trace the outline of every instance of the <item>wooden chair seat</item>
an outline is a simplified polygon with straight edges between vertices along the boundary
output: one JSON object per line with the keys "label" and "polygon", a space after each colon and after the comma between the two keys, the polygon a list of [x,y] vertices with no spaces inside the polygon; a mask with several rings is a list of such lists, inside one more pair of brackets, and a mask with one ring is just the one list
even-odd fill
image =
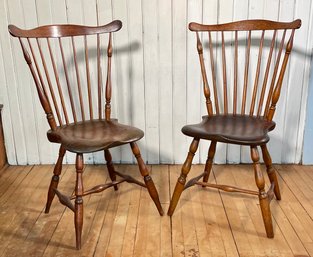
{"label": "wooden chair seat", "polygon": [[85,153],[98,151],[137,141],[143,137],[144,135],[143,131],[137,128],[118,123],[116,119],[108,120],[92,120],[83,122],[73,123],[64,126],[60,126],[53,130],[49,130],[47,134],[49,141],[62,144],[65,149],[77,153]]}
{"label": "wooden chair seat", "polygon": [[221,115],[207,116],[207,115],[202,117],[202,122],[197,124],[187,125],[182,128],[182,132],[186,135],[191,137],[210,140],[215,141],[235,144],[246,145],[260,145],[268,142],[269,138],[267,132],[273,130],[275,126],[275,122],[266,120],[262,117],[258,117],[245,115]]}

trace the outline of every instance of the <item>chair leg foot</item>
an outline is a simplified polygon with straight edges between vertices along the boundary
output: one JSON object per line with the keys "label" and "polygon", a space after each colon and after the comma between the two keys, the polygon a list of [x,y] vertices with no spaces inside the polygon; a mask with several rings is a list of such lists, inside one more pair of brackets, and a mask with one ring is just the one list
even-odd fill
{"label": "chair leg foot", "polygon": [[158,193],[154,183],[142,158],[140,152],[139,148],[135,142],[131,142],[130,145],[133,153],[137,161],[141,175],[144,177],[144,181],[145,183],[150,196],[155,204],[157,208],[160,215],[163,216],[164,212],[160,202]]}
{"label": "chair leg foot", "polygon": [[164,214],[164,212],[160,202],[157,190],[153,181],[150,175],[146,175],[148,176],[144,176],[144,181],[146,185],[150,196],[154,202],[157,208],[160,215],[161,216],[165,215]]}
{"label": "chair leg foot", "polygon": [[58,159],[56,164],[55,165],[54,170],[54,174],[52,177],[49,188],[47,196],[47,200],[45,209],[45,213],[49,213],[51,205],[55,195],[55,189],[57,189],[59,181],[59,175],[61,174],[62,168],[62,164],[63,160],[66,150],[61,146],[60,146]]}
{"label": "chair leg foot", "polygon": [[167,215],[172,216],[176,208],[177,204],[184,189],[184,186],[186,182],[186,176],[185,178],[183,174],[181,174],[177,181],[171,200],[170,205],[168,210]]}
{"label": "chair leg foot", "polygon": [[272,220],[270,208],[270,203],[268,199],[267,195],[265,196],[259,196],[259,200],[262,214],[263,219],[266,232],[268,238],[274,238],[274,234],[273,229]]}
{"label": "chair leg foot", "polygon": [[172,216],[174,212],[181,195],[185,185],[187,176],[191,168],[193,158],[198,147],[199,141],[199,139],[193,139],[192,143],[191,143],[187,157],[182,167],[181,173],[180,177],[179,177],[174,190],[170,204],[167,214],[170,216]]}
{"label": "chair leg foot", "polygon": [[84,163],[83,165],[83,155],[81,154],[77,154],[76,161],[76,176],[77,176],[76,180],[75,195],[76,195],[75,202],[75,208],[74,219],[76,238],[76,248],[77,250],[81,249],[81,239],[83,224],[83,202],[82,195],[84,190],[83,187],[82,175]]}
{"label": "chair leg foot", "polygon": [[275,170],[272,164],[272,160],[266,145],[263,145],[261,146],[263,158],[265,163],[268,176],[271,183],[274,183],[274,193],[277,200],[281,200],[281,195],[278,182],[277,175]]}
{"label": "chair leg foot", "polygon": [[82,197],[77,197],[75,201],[75,208],[74,221],[75,225],[76,241],[76,249],[79,250],[81,249],[81,239],[83,224],[83,202]]}
{"label": "chair leg foot", "polygon": [[[112,161],[112,157],[110,152],[108,149],[104,151],[105,158],[108,171],[110,178],[112,182],[116,181],[116,175],[114,169],[113,163]],[[116,185],[114,185],[114,190],[116,191],[118,190],[118,186]]]}
{"label": "chair leg foot", "polygon": [[[210,173],[212,168],[213,160],[215,154],[216,148],[216,141],[212,141],[209,148],[208,155],[205,166],[204,173],[203,182],[207,183],[209,178]],[[204,187],[206,186],[201,186]]]}
{"label": "chair leg foot", "polygon": [[266,232],[268,238],[273,238],[274,236],[272,220],[270,208],[270,204],[268,196],[266,192],[265,191],[265,181],[263,175],[263,174],[260,168],[259,157],[258,151],[256,146],[251,146],[251,157],[253,161],[253,162],[255,177],[256,184],[259,190],[259,199],[262,215],[265,228]]}

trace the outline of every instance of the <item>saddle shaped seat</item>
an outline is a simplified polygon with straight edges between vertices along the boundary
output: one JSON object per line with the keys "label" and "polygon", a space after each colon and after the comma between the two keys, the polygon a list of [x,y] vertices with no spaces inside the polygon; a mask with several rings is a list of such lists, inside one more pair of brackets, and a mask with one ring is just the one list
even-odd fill
{"label": "saddle shaped seat", "polygon": [[137,141],[144,136],[144,132],[137,128],[118,123],[117,119],[106,120],[97,120],[93,120],[82,122],[72,123],[68,125],[60,126],[54,130],[50,130],[46,133],[50,142],[58,143],[62,144],[64,148],[72,152],[79,153],[85,153],[98,151],[107,149],[121,145]]}
{"label": "saddle shaped seat", "polygon": [[276,123],[272,121],[268,121],[262,117],[251,116],[247,115],[217,115],[209,116],[207,115],[202,117],[202,122],[197,124],[187,125],[182,128],[182,132],[186,135],[191,137],[227,143],[237,144],[244,145],[261,145],[268,142],[269,140],[267,133],[275,128]]}

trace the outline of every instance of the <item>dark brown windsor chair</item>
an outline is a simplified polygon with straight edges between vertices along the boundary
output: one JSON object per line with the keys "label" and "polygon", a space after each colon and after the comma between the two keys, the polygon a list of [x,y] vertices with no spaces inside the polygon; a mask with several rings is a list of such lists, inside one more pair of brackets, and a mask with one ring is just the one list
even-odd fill
{"label": "dark brown windsor chair", "polygon": [[[274,237],[270,207],[274,194],[279,201],[281,197],[275,170],[272,165],[272,161],[266,145],[269,140],[268,132],[274,129],[275,124],[272,120],[276,109],[289,56],[292,49],[295,30],[301,27],[301,20],[296,20],[290,23],[286,23],[263,20],[248,20],[216,25],[206,25],[194,23],[189,23],[189,30],[196,32],[197,44],[203,82],[203,88],[208,115],[203,116],[201,124],[187,125],[182,128],[182,132],[186,135],[193,138],[188,155],[184,163],[173,194],[167,215],[172,215],[176,207],[182,191],[194,185],[200,185],[204,187],[211,187],[230,192],[239,192],[254,195],[258,195],[267,237]],[[217,142],[249,146],[254,168],[255,178],[258,191],[254,191],[230,186],[207,183],[211,170]],[[204,172],[186,183],[186,178],[190,170],[193,157],[197,150],[200,139],[211,140]],[[241,108],[238,100],[239,92],[239,45],[242,41],[244,48],[244,59],[242,95]],[[260,168],[258,146],[261,148],[268,176],[271,183],[269,190],[265,192],[265,181]],[[233,92],[233,99],[229,98],[227,75],[230,67],[233,71]],[[218,90],[219,79],[216,72],[217,66],[215,57],[219,55],[217,51],[221,51],[221,91]],[[210,83],[206,72],[204,52],[207,45],[208,51],[208,63],[211,67]],[[254,61],[250,56],[252,41],[258,48],[258,57]],[[267,32],[271,35],[268,44],[268,54],[266,58],[261,57],[266,44],[265,36]],[[206,32],[208,37],[208,43],[203,45],[200,38],[200,32]],[[225,45],[229,43],[233,54],[226,55]],[[256,62],[255,71],[249,73],[249,63]],[[250,108],[247,99],[251,91]],[[243,36],[243,40],[238,40],[239,34]],[[230,57],[230,62],[226,63],[226,57]],[[212,90],[214,101],[210,100]],[[267,60],[262,67],[262,59]],[[231,40],[225,41],[226,36]],[[202,33],[203,40],[206,34]],[[285,53],[282,59],[283,48]],[[203,182],[198,181],[203,177]],[[218,97],[220,92],[222,99]]]}
{"label": "dark brown windsor chair", "polygon": [[[44,110],[51,129],[46,133],[49,141],[60,144],[59,156],[54,169],[54,174],[49,188],[45,212],[48,213],[53,199],[56,194],[62,204],[74,211],[74,219],[76,234],[76,248],[81,249],[81,237],[83,222],[83,196],[99,192],[113,186],[117,190],[117,185],[125,181],[146,187],[158,210],[160,215],[164,215],[159,199],[157,191],[142,158],[136,142],[144,136],[144,132],[134,127],[120,124],[116,119],[111,119],[111,69],[112,45],[112,33],[120,30],[122,26],[122,21],[116,20],[106,25],[97,27],[91,27],[76,25],[54,25],[44,26],[28,30],[23,30],[9,24],[9,31],[12,36],[19,38],[23,53],[34,80],[41,104]],[[96,186],[88,190],[84,190],[82,176],[84,166],[83,153],[97,152],[103,149],[109,176],[113,182]],[[127,175],[120,173],[114,169],[109,148],[129,143],[132,151],[137,160],[141,174],[144,178],[145,184]],[[57,190],[64,155],[67,150],[76,154],[76,181],[75,194],[69,198]],[[101,40],[108,40],[107,51],[107,72],[105,93],[101,92],[103,87],[101,66],[102,60]],[[90,47],[88,40],[93,40],[96,50],[96,78],[97,82],[93,89],[91,76],[90,61]],[[86,78],[82,80],[79,70],[78,55],[75,44],[79,37],[83,44],[83,55],[85,60],[84,67]],[[70,50],[69,59],[66,54],[65,43]],[[97,92],[96,100],[92,92]],[[116,181],[116,175],[122,178]],[[75,205],[70,201],[75,199]],[[105,96],[105,104],[102,102]],[[69,72],[72,66],[72,73]]]}

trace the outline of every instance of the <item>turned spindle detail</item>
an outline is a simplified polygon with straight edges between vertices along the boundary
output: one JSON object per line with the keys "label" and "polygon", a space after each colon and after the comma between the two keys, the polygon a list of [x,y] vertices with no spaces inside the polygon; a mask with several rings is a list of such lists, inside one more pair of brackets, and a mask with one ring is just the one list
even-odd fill
{"label": "turned spindle detail", "polygon": [[[108,171],[110,178],[112,182],[116,181],[116,176],[112,160],[112,157],[110,152],[108,149],[104,151],[105,158]],[[118,190],[118,189],[117,185],[114,185],[114,189],[117,190]]]}
{"label": "turned spindle detail", "polygon": [[271,183],[274,184],[274,192],[277,200],[281,200],[281,196],[279,186],[277,177],[276,172],[272,164],[272,160],[266,145],[263,145],[261,146],[264,163],[265,163],[268,176]]}
{"label": "turned spindle detail", "polygon": [[176,207],[180,197],[184,189],[184,187],[186,183],[186,178],[191,168],[193,158],[198,148],[199,143],[199,139],[194,138],[190,146],[188,154],[186,159],[182,167],[180,176],[179,177],[176,184],[172,198],[168,212],[168,215],[172,216],[173,213]]}
{"label": "turned spindle detail", "polygon": [[259,190],[259,200],[262,214],[266,232],[268,238],[273,238],[274,236],[272,221],[270,207],[270,201],[266,192],[265,191],[265,182],[263,174],[260,168],[259,157],[257,147],[253,146],[251,148],[251,158],[253,162],[255,177],[256,184]]}
{"label": "turned spindle detail", "polygon": [[83,155],[81,154],[77,154],[76,159],[76,176],[75,197],[76,195],[75,202],[75,210],[74,219],[76,235],[76,248],[79,249],[81,248],[81,237],[83,225],[83,200],[82,196],[84,191],[83,184],[82,176],[84,164],[83,161]]}
{"label": "turned spindle detail", "polygon": [[55,195],[55,190],[57,189],[59,181],[59,177],[61,173],[62,168],[62,164],[63,160],[66,150],[61,146],[59,150],[59,155],[56,165],[55,163],[54,172],[53,170],[54,175],[52,177],[48,192],[47,201],[45,211],[45,213],[49,213],[50,207]]}
{"label": "turned spindle detail", "polygon": [[212,141],[209,148],[208,155],[205,166],[204,173],[203,182],[208,182],[208,177],[209,179],[210,173],[212,168],[213,160],[216,150],[216,141]]}
{"label": "turned spindle detail", "polygon": [[134,155],[137,161],[141,175],[143,176],[144,180],[145,183],[149,193],[156,206],[158,210],[160,215],[163,215],[164,212],[163,211],[155,185],[143,160],[141,156],[139,148],[135,142],[131,143],[130,144],[131,148]]}

